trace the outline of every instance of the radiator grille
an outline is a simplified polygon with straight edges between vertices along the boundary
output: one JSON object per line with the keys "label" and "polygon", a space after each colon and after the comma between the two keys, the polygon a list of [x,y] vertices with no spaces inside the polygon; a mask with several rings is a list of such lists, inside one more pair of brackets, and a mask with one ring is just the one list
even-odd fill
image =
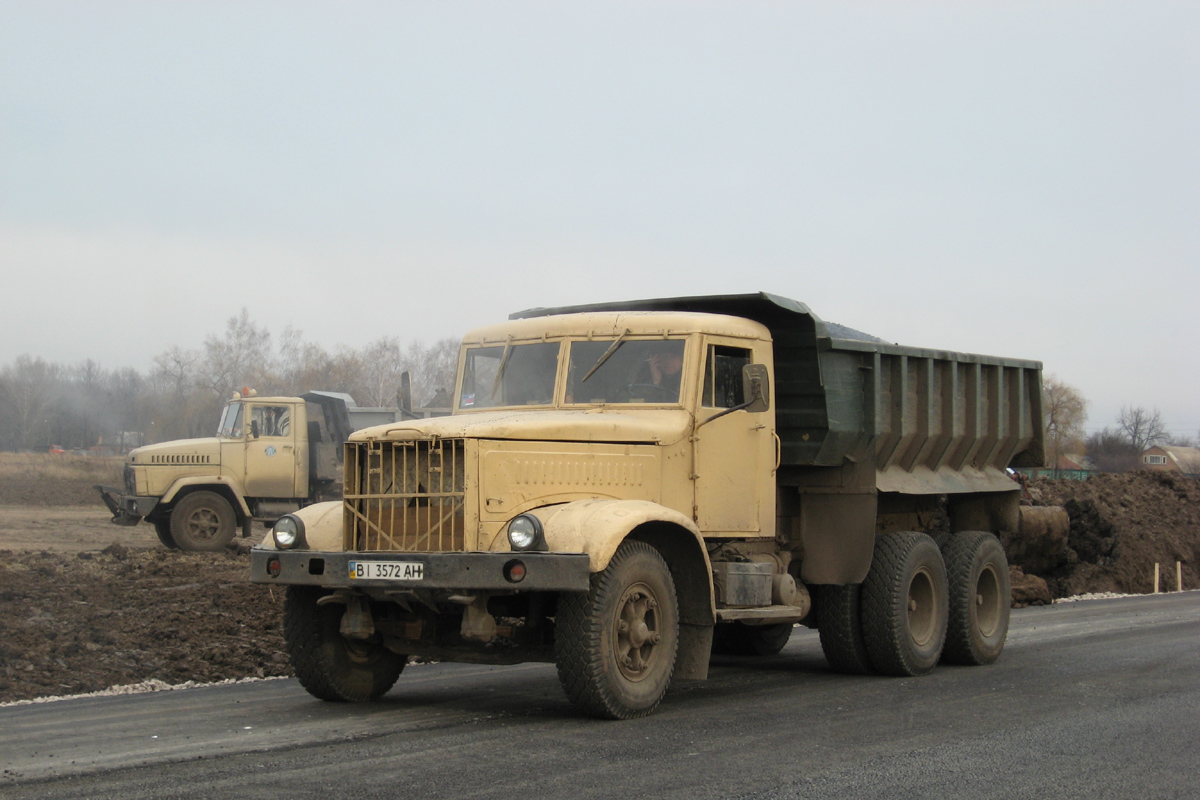
{"label": "radiator grille", "polygon": [[344,508],[348,549],[360,551],[404,551],[429,552],[465,550],[465,508],[464,446],[462,440],[420,440],[391,442],[351,442],[346,444]]}

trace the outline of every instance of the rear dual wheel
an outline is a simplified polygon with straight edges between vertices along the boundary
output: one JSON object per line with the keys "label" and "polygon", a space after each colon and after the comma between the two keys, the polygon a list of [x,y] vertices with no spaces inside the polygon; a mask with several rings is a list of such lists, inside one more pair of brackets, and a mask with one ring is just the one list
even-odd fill
{"label": "rear dual wheel", "polygon": [[963,531],[951,536],[943,550],[949,582],[949,617],[946,641],[942,659],[947,663],[967,665],[985,665],[995,662],[1003,649],[1008,629],[1011,604],[1011,587],[1005,553],[998,539],[991,533],[979,531]]}
{"label": "rear dual wheel", "polygon": [[915,676],[927,673],[936,666],[941,656],[946,636],[948,617],[948,585],[946,568],[936,543],[927,534],[916,532],[895,532],[877,538],[871,567],[862,588],[862,624],[864,645],[872,667],[882,675]]}
{"label": "rear dual wheel", "polygon": [[861,584],[825,585],[819,587],[816,599],[817,622],[821,646],[826,659],[834,671],[846,674],[869,674],[873,672],[864,641],[861,618]]}
{"label": "rear dual wheel", "polygon": [[718,654],[744,656],[766,656],[778,654],[788,642],[793,630],[793,623],[784,623],[764,625],[749,625],[738,621],[728,623],[720,623],[715,626],[712,652]]}

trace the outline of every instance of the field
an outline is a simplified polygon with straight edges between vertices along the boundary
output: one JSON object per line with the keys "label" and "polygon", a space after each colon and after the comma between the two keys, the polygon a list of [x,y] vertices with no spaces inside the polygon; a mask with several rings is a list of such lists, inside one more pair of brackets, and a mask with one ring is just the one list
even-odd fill
{"label": "field", "polygon": [[[92,484],[119,485],[122,460],[68,456],[0,454],[0,702],[82,693],[146,681],[174,684],[289,675],[281,634],[282,592],[247,582],[248,560],[245,548],[214,554],[188,554],[163,549],[149,524],[125,527],[113,525]],[[1066,505],[1071,517],[1071,533],[1061,552],[1041,556],[1034,575],[1024,580],[1023,602],[1049,602],[1051,598],[1093,592],[1143,593],[1151,591],[1154,563],[1164,565],[1164,589],[1174,589],[1174,564],[1183,561],[1184,589],[1200,588],[1200,481],[1163,474],[1099,475],[1088,481],[1040,481],[1030,489],[1032,502]]]}

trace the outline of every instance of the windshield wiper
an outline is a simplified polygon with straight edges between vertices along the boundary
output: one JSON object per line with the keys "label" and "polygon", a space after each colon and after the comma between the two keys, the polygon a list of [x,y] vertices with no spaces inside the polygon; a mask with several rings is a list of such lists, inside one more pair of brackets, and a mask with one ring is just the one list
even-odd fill
{"label": "windshield wiper", "polygon": [[510,336],[505,346],[501,361],[498,367],[497,372],[489,398],[489,401],[494,401],[497,392],[500,386],[512,349],[512,337]]}
{"label": "windshield wiper", "polygon": [[630,329],[625,329],[614,341],[585,375],[580,382],[585,382],[613,355],[623,342],[623,339],[630,333]]}

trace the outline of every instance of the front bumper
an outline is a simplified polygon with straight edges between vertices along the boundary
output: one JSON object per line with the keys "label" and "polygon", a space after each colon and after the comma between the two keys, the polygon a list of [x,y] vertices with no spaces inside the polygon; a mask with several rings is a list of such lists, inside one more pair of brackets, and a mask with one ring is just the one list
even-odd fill
{"label": "front bumper", "polygon": [[152,497],[123,495],[119,488],[97,485],[93,487],[100,492],[101,499],[113,515],[112,522],[119,525],[128,526],[134,525],[150,514],[158,502],[158,497]]}
{"label": "front bumper", "polygon": [[[589,558],[587,554],[530,552],[481,552],[447,553],[373,552],[366,553],[338,552],[288,551],[257,547],[251,550],[251,579],[254,583],[407,590],[416,589],[433,589],[477,591],[587,591],[589,587]],[[421,580],[351,578],[350,563],[367,561],[386,562],[415,562],[423,565]],[[526,569],[524,580],[512,582],[505,578],[505,567],[515,560],[522,562]],[[270,564],[278,559],[278,572],[273,577]]]}

